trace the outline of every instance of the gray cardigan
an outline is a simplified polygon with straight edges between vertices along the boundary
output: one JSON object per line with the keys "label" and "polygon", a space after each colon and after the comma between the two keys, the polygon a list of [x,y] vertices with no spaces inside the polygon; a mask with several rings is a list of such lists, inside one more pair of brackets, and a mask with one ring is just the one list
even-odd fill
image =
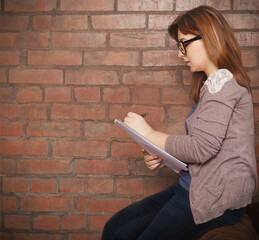
{"label": "gray cardigan", "polygon": [[165,147],[166,151],[184,162],[189,163],[189,168],[191,177],[190,194],[190,203],[195,223],[198,224],[206,222],[221,215],[228,209],[237,209],[244,207],[250,203],[253,195],[256,191],[257,182],[256,163],[254,143],[254,130],[253,105],[251,95],[246,88],[240,86],[236,81],[232,74],[226,69],[220,69],[210,75],[200,90],[200,97],[198,106],[194,113],[187,119],[188,129],[188,135],[184,136],[171,135],[167,138]]}

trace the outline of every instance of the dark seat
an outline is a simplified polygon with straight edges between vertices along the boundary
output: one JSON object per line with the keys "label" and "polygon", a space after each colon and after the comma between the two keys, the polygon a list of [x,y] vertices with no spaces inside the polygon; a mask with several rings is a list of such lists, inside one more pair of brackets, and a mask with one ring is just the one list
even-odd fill
{"label": "dark seat", "polygon": [[233,225],[229,226],[225,226],[214,229],[208,232],[199,239],[200,240],[258,240],[259,238],[259,202],[247,206],[246,213],[242,219],[237,223]]}

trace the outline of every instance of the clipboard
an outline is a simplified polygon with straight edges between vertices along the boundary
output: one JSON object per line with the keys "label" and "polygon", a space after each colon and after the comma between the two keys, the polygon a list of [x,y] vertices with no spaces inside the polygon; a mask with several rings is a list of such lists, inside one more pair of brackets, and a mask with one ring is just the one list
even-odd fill
{"label": "clipboard", "polygon": [[162,149],[157,146],[147,139],[120,120],[115,119],[114,122],[117,125],[124,131],[136,142],[151,155],[158,155],[162,160],[163,164],[173,170],[178,174],[181,170],[188,171],[188,165],[174,157]]}

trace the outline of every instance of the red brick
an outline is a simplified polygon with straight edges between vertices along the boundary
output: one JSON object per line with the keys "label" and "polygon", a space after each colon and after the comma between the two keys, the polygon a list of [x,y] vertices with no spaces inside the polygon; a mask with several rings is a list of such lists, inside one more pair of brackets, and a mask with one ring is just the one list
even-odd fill
{"label": "red brick", "polygon": [[94,122],[88,121],[90,122],[85,122],[84,127],[84,136],[86,137],[104,139],[116,137],[122,137],[127,138],[128,136],[128,135],[112,123],[104,123]]}
{"label": "red brick", "polygon": [[49,16],[43,15],[41,16],[35,16],[33,19],[33,28],[36,30],[43,30],[60,31],[79,30],[87,30],[88,28],[88,17],[85,15],[73,15],[53,16]]}
{"label": "red brick", "polygon": [[103,157],[107,156],[107,148],[108,150],[107,142],[102,140],[103,141],[88,141],[87,148],[87,156]]}
{"label": "red brick", "polygon": [[171,23],[175,20],[178,15],[179,14],[163,14],[161,15],[149,15],[149,19],[148,26],[149,29],[162,30],[166,30]]}
{"label": "red brick", "polygon": [[135,143],[121,142],[112,142],[111,147],[111,156],[115,158],[134,158],[143,157],[143,155],[141,151],[141,147]]}
{"label": "red brick", "polygon": [[47,117],[47,106],[42,104],[22,104],[18,105],[10,104],[0,104],[0,115],[7,119],[33,119],[37,120],[42,119],[46,119]]}
{"label": "red brick", "polygon": [[49,137],[71,137],[76,138],[80,137],[81,133],[80,132],[80,128],[81,124],[78,122],[40,122],[36,121],[38,122],[29,122],[27,128],[27,134],[28,136]]}
{"label": "red brick", "polygon": [[161,104],[160,95],[160,91],[158,88],[154,88],[138,87],[134,89],[133,92],[132,102],[138,104],[144,104],[151,105],[156,106],[154,105],[159,105]]}
{"label": "red brick", "polygon": [[85,181],[85,179],[83,178],[61,178],[60,181],[60,185],[59,189],[60,193],[84,193],[86,188]]}
{"label": "red brick", "polygon": [[250,47],[250,46],[254,47],[259,46],[259,32],[235,32],[234,34],[238,42],[241,47]]}
{"label": "red brick", "polygon": [[157,50],[153,51],[148,51],[143,53],[143,66],[168,66],[185,65],[183,59],[178,57],[178,51],[176,50],[170,50],[164,51]]}
{"label": "red brick", "polygon": [[4,232],[3,229],[0,233],[0,238],[4,240],[11,240],[11,233],[9,232]]}
{"label": "red brick", "polygon": [[100,96],[101,98],[100,92],[100,88],[98,87],[91,87],[87,88],[83,87],[77,87],[79,88],[74,88],[74,92],[75,98],[77,102],[100,102]]}
{"label": "red brick", "polygon": [[17,51],[0,51],[0,65],[18,65],[19,63],[19,52]]}
{"label": "red brick", "polygon": [[72,70],[68,70],[66,73],[66,77],[65,82],[66,84],[81,85],[117,85],[119,82],[117,73],[114,71],[102,71],[88,70],[82,71]]}
{"label": "red brick", "polygon": [[137,48],[141,48],[154,47],[158,48],[159,47],[165,47],[165,38],[164,33],[158,32],[125,32],[121,33],[111,33],[110,38],[110,45],[113,47]]}
{"label": "red brick", "polygon": [[[255,144],[255,149],[256,157],[259,157],[259,144]],[[257,163],[258,168],[259,166],[259,163]],[[258,170],[259,170],[259,169],[258,169]]]}
{"label": "red brick", "polygon": [[139,61],[138,59],[139,55],[138,52],[132,51],[122,51],[118,52],[114,51],[96,51],[92,52],[85,52],[84,57],[84,64],[90,66],[104,65],[105,66],[137,66]]}
{"label": "red brick", "polygon": [[28,52],[28,64],[31,65],[81,65],[82,63],[82,53],[79,51],[59,50],[50,50],[46,51],[38,50],[32,50]]}
{"label": "red brick", "polygon": [[259,103],[259,90],[258,89],[254,89],[253,92],[252,96],[253,98],[253,103],[256,103],[254,104]]}
{"label": "red brick", "polygon": [[176,85],[177,83],[177,75],[176,71],[140,71],[142,72],[130,71],[132,72],[125,73],[123,76],[123,83],[126,84],[138,84],[136,85],[142,84],[157,85],[161,86],[168,85]]}
{"label": "red brick", "polygon": [[49,88],[45,88],[45,102],[57,102],[55,103],[62,102],[70,102],[71,100],[70,88],[68,87],[47,87]]}
{"label": "red brick", "polygon": [[65,157],[76,156],[80,157],[91,156],[105,157],[107,154],[107,143],[104,141],[87,141],[89,142],[83,141],[55,141],[57,142],[53,142],[52,146],[53,150],[53,156]]}
{"label": "red brick", "polygon": [[52,46],[55,47],[80,48],[78,47],[85,48],[104,48],[106,45],[106,33],[95,33],[71,32],[67,33],[59,32],[54,32],[52,35]]}
{"label": "red brick", "polygon": [[66,215],[61,218],[61,229],[64,230],[82,230],[86,228],[87,222],[87,216],[79,215]]}
{"label": "red brick", "polygon": [[100,236],[101,238],[100,234],[96,233],[73,233],[69,234],[69,240],[100,240]]}
{"label": "red brick", "polygon": [[96,231],[101,231],[103,228],[105,224],[110,218],[110,216],[90,216],[90,229]]}
{"label": "red brick", "polygon": [[163,88],[162,93],[162,103],[165,104],[186,104],[190,103],[190,100],[189,93],[184,90],[185,89],[175,88]]}
{"label": "red brick", "polygon": [[5,103],[9,102],[9,103],[13,101],[14,97],[14,88],[10,87],[1,87],[0,90],[0,101],[3,102],[7,102]]}
{"label": "red brick", "polygon": [[82,156],[80,157],[87,156],[88,154],[88,145],[86,141],[56,141],[52,143],[52,146],[53,156],[63,157],[74,156]]}
{"label": "red brick", "polygon": [[258,76],[259,74],[259,70],[251,70],[253,71],[249,71],[248,74],[251,80],[251,85],[252,87],[256,87],[259,86]]}
{"label": "red brick", "polygon": [[146,16],[143,14],[137,14],[133,15],[129,14],[125,15],[126,14],[114,15],[98,15],[92,16],[92,25],[94,29],[138,29],[145,28],[146,26]]}
{"label": "red brick", "polygon": [[7,82],[6,73],[5,69],[0,69],[0,83],[6,83]]}
{"label": "red brick", "polygon": [[54,104],[52,108],[51,114],[51,118],[54,119],[61,119],[82,120],[93,120],[104,119],[105,115],[105,110],[104,106],[98,105],[89,105],[61,104]]}
{"label": "red brick", "polygon": [[70,160],[63,160],[47,159],[43,160],[35,159],[22,159],[18,161],[17,166],[17,173],[22,174],[46,174],[46,173],[50,174],[65,173],[69,173],[71,172],[70,165]]}
{"label": "red brick", "polygon": [[176,122],[177,122],[177,121],[182,123],[183,125],[184,123],[184,121],[191,108],[192,107],[176,106],[170,106],[167,113],[169,118],[170,119]]}
{"label": "red brick", "polygon": [[112,193],[113,191],[113,179],[101,178],[96,178],[98,179],[92,178],[94,179],[88,179],[87,185],[87,189],[89,193],[94,194],[105,194]]}
{"label": "red brick", "polygon": [[257,14],[253,14],[249,13],[251,14],[225,14],[224,16],[232,29],[250,29],[257,28],[258,23],[259,19],[258,15]]}
{"label": "red brick", "polygon": [[125,160],[116,161],[110,160],[97,160],[77,159],[79,160],[75,160],[75,170],[74,168],[75,173],[91,174],[104,175],[128,175],[129,173],[129,162]]}
{"label": "red brick", "polygon": [[255,51],[253,50],[242,50],[242,61],[245,67],[255,67],[257,64],[257,55]]}
{"label": "red brick", "polygon": [[118,88],[104,88],[103,91],[103,100],[104,102],[119,103],[129,103],[130,101],[130,91],[128,87],[122,87]]}
{"label": "red brick", "polygon": [[2,158],[0,162],[0,174],[13,174],[15,171],[15,165],[16,165],[14,160],[10,159],[6,159]]}
{"label": "red brick", "polygon": [[201,5],[209,5],[218,9],[219,10],[231,10],[232,7],[231,4],[232,1],[231,0],[227,0],[209,1],[209,2],[205,0],[189,0],[187,5],[187,3],[185,1],[177,0],[176,3],[176,11],[184,11],[189,10],[193,8],[197,7]]}
{"label": "red brick", "polygon": [[134,112],[138,114],[144,113],[145,112],[149,112],[149,116],[148,114],[147,119],[149,121],[163,122],[164,120],[165,115],[164,108],[161,107],[149,106],[140,105],[124,106],[116,104],[114,104],[110,106],[110,119],[124,119],[128,112]]}
{"label": "red brick", "polygon": [[40,87],[36,87],[36,86],[34,87],[29,87],[19,88],[17,91],[16,98],[17,102],[25,103],[28,102],[41,102],[42,100],[42,91]]}
{"label": "red brick", "polygon": [[34,233],[14,233],[14,240],[47,240],[64,240],[64,236],[63,234],[59,234],[49,233],[50,234],[44,233],[38,233],[32,232]]}
{"label": "red brick", "polygon": [[121,11],[164,11],[173,10],[174,8],[174,2],[170,0],[162,0],[164,1],[158,0],[149,1],[143,0],[130,0],[132,1],[124,0],[118,0],[118,10]]}
{"label": "red brick", "polygon": [[256,0],[248,0],[250,1],[244,0],[234,0],[233,6],[234,10],[259,10],[259,2]]}
{"label": "red brick", "polygon": [[16,206],[17,200],[16,202],[16,197],[12,196],[0,196],[0,203],[1,201],[0,208],[1,213],[2,211],[7,212],[12,212],[16,211]]}
{"label": "red brick", "polygon": [[79,196],[77,203],[77,211],[80,212],[101,212],[114,213],[125,207],[130,204],[130,200],[125,198],[80,198]]}
{"label": "red brick", "polygon": [[10,229],[18,229],[29,230],[30,228],[30,218],[29,216],[21,215],[6,215],[4,218],[4,220],[5,228]]}
{"label": "red brick", "polygon": [[33,228],[38,230],[42,230],[51,231],[58,230],[59,222],[59,217],[57,216],[53,216],[41,215],[34,218]]}
{"label": "red brick", "polygon": [[47,141],[33,140],[1,140],[0,142],[1,144],[0,154],[11,155],[15,155],[34,156],[43,156],[47,155],[48,151]]}
{"label": "red brick", "polygon": [[28,26],[29,22],[29,17],[27,16],[5,16],[1,15],[0,18],[0,29],[3,30],[9,30],[13,31],[26,30]]}
{"label": "red brick", "polygon": [[8,12],[27,12],[46,11],[50,11],[56,8],[56,0],[29,0],[25,1],[13,0],[9,0],[5,1],[5,11]]}
{"label": "red brick", "polygon": [[3,48],[41,48],[48,47],[48,40],[49,36],[48,33],[38,32],[27,32],[15,33],[12,32],[8,33],[0,33],[0,46]]}
{"label": "red brick", "polygon": [[21,211],[28,211],[47,212],[69,212],[74,210],[74,202],[72,198],[52,197],[21,197],[20,202],[20,207]]}
{"label": "red brick", "polygon": [[117,181],[116,192],[119,194],[127,194],[134,195],[143,194],[144,190],[144,186],[143,181],[142,179],[118,179]]}
{"label": "red brick", "polygon": [[254,107],[254,119],[255,121],[259,121],[259,107]]}
{"label": "red brick", "polygon": [[183,84],[189,86],[191,85],[192,81],[192,74],[190,70],[184,70],[183,73]]}
{"label": "red brick", "polygon": [[41,69],[11,69],[9,73],[9,83],[19,83],[38,84],[62,84],[63,82],[63,73],[61,70],[55,69],[47,69],[49,70]]}
{"label": "red brick", "polygon": [[3,192],[28,192],[28,180],[24,178],[8,177],[4,177],[3,180]]}
{"label": "red brick", "polygon": [[31,182],[30,192],[37,193],[56,193],[56,181],[53,179],[32,179]]}
{"label": "red brick", "polygon": [[74,10],[79,11],[110,11],[114,10],[114,0],[101,0],[97,1],[93,0],[80,0],[76,1],[72,0],[61,0],[60,6],[61,10],[66,10],[70,11]]}
{"label": "red brick", "polygon": [[156,178],[152,179],[148,179],[147,181],[147,185],[146,183],[145,188],[146,193],[148,196],[150,195],[161,191],[172,185],[175,182],[171,179],[161,179]]}

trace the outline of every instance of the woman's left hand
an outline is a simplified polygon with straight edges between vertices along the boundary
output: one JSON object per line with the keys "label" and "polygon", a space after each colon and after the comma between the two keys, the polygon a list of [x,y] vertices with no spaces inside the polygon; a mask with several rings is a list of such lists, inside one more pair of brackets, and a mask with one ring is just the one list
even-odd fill
{"label": "woman's left hand", "polygon": [[124,122],[133,129],[140,134],[145,137],[153,130],[149,124],[147,123],[143,117],[135,113],[131,112],[129,112],[126,117],[125,116]]}

